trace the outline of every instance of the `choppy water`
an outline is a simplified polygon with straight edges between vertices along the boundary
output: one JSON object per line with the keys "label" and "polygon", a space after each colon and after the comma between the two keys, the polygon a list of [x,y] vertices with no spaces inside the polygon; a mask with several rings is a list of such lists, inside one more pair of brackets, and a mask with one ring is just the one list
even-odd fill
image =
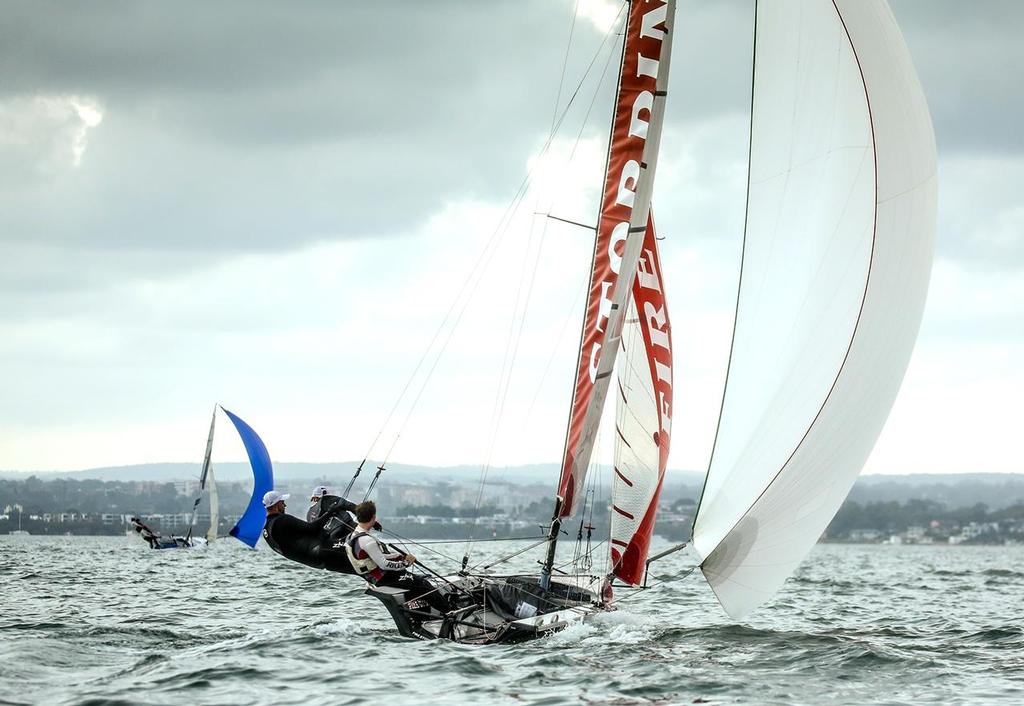
{"label": "choppy water", "polygon": [[[154,552],[130,538],[70,538],[0,537],[0,703],[383,703],[389,706],[429,703],[615,704],[764,703],[880,703],[885,704],[1024,703],[1024,548],[820,546],[779,597],[744,625],[733,624],[721,612],[699,574],[659,586],[591,624],[523,645],[475,647],[400,639],[381,604],[363,595],[359,579],[314,571],[227,539],[201,550]],[[657,580],[679,574],[693,558],[680,553],[658,566]],[[483,553],[502,550],[490,544]]]}

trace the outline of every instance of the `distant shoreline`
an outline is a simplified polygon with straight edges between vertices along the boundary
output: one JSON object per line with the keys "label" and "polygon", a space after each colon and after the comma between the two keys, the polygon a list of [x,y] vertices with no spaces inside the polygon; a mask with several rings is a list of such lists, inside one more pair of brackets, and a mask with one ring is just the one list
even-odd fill
{"label": "distant shoreline", "polygon": [[[963,548],[967,549],[1001,547],[1024,547],[1024,542],[1011,541],[1007,542],[962,542],[953,544],[940,542],[906,543],[851,541],[822,539],[818,541],[818,545],[839,545],[863,547],[872,546],[880,547],[951,548]],[[44,538],[52,539],[65,538],[123,538],[133,544],[138,540],[123,533],[92,534],[60,533],[19,535],[1,532],[0,540],[15,541]],[[434,536],[410,537],[405,538],[419,542],[435,542],[458,543],[467,539]],[[475,543],[491,541],[536,541],[538,537],[524,537],[511,536],[494,538],[480,537],[472,539]],[[673,541],[655,533],[654,537],[671,544]],[[231,540],[231,537],[220,537],[217,541]],[[401,542],[401,539],[389,538],[395,542]],[[141,541],[138,546],[143,547]]]}

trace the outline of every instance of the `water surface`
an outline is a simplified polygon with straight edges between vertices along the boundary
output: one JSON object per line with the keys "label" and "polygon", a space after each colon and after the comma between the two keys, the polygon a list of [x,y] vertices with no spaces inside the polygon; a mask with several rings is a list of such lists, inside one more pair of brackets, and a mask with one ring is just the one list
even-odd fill
{"label": "water surface", "polygon": [[[726,618],[698,573],[673,581],[693,563],[693,556],[682,552],[654,565],[651,591],[621,602],[619,611],[530,644],[480,647],[402,639],[382,606],[362,593],[361,579],[311,570],[288,562],[262,547],[254,552],[230,539],[193,551],[151,551],[134,538],[0,537],[0,703],[87,703],[212,704],[249,703],[412,704],[435,703],[598,704],[804,704],[865,703],[880,704],[1024,703],[1024,547],[959,547],[819,546],[776,600],[740,625]],[[507,544],[478,545],[474,558],[500,554]],[[464,545],[435,545],[436,549],[460,556]],[[516,568],[529,570],[537,556],[525,555]]]}

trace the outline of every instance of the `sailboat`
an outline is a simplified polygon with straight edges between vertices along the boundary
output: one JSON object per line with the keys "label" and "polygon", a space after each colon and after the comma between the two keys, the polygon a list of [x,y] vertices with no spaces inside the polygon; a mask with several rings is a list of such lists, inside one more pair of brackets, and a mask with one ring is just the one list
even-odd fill
{"label": "sailboat", "polygon": [[[720,413],[706,480],[695,514],[691,547],[699,568],[727,614],[739,620],[771,599],[810,551],[848,493],[880,434],[906,371],[922,316],[930,273],[936,217],[936,153],[930,116],[910,55],[886,0],[757,0],[756,6],[746,219],[733,335]],[[674,396],[672,336],[651,203],[665,111],[676,1],[628,2],[618,85],[563,458],[541,571],[536,574],[497,575],[469,570],[435,578],[436,589],[450,596],[451,611],[443,615],[397,588],[369,585],[366,592],[385,604],[400,633],[407,637],[487,643],[532,639],[616,607],[615,591],[642,590],[650,564],[685,544],[650,557],[649,549],[671,442]],[[561,525],[581,513],[587,502],[586,477],[609,392],[614,397],[616,438],[607,575],[592,575],[587,559],[565,571],[555,564]]]}
{"label": "sailboat", "polygon": [[[191,548],[204,545],[216,539],[219,520],[219,500],[212,465],[212,454],[216,417],[216,406],[211,419],[204,458],[200,473],[198,494],[194,501],[188,530],[185,535],[160,536],[147,527],[137,518],[132,518],[133,529],[128,530],[129,535],[137,533],[147,539],[152,549],[168,549]],[[205,537],[194,536],[194,528],[204,493],[209,497],[210,525]]]}
{"label": "sailboat", "polygon": [[18,528],[15,530],[10,530],[7,534],[14,536],[28,536],[31,534],[26,530],[22,529],[22,524],[23,506],[19,504],[9,505],[5,507],[4,512],[9,515],[12,511],[16,510],[18,513]]}
{"label": "sailboat", "polygon": [[210,525],[205,537],[206,542],[214,541],[217,537],[219,518],[219,498],[211,461],[215,429],[217,407],[215,407],[212,414],[205,453],[199,481],[199,495],[194,501],[188,532],[185,539],[193,547],[200,538],[193,537],[193,532],[203,491],[208,492],[209,502]]}

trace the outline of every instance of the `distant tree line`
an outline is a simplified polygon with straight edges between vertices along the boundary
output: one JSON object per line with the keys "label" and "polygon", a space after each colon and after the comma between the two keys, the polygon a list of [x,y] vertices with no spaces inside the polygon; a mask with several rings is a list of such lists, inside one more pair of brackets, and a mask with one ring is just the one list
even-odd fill
{"label": "distant tree line", "polygon": [[993,529],[990,533],[1002,536],[1019,534],[1024,527],[1024,501],[996,509],[991,509],[983,503],[977,503],[969,507],[951,508],[942,503],[931,500],[912,499],[902,503],[896,501],[860,503],[849,499],[845,502],[827,529],[826,536],[831,539],[845,539],[858,530],[872,530],[889,535],[901,534],[913,527],[919,527],[936,536],[948,536],[969,525],[1000,525],[1000,530]]}
{"label": "distant tree line", "polygon": [[[123,531],[122,527],[103,523],[97,516],[101,514],[173,515],[190,511],[193,494],[183,494],[181,483],[141,481],[134,482],[60,479],[45,480],[36,476],[21,480],[0,479],[0,513],[7,506],[21,505],[23,527],[33,533],[61,533],[65,532],[109,534]],[[1017,528],[1024,528],[1024,495],[1005,496],[996,508],[982,502],[962,507],[932,498],[921,499],[864,501],[852,497],[845,502],[826,531],[826,538],[841,541],[867,529],[885,535],[899,534],[913,527],[923,527],[936,536],[949,535],[967,525],[998,523],[1007,537],[1016,537]],[[382,516],[398,517],[429,516],[448,520],[490,517],[499,514],[498,508],[489,505],[477,508],[434,504],[381,508]],[[673,539],[687,539],[695,502],[694,498],[684,497],[665,503],[677,519],[658,524],[662,534],[671,533]],[[219,483],[221,518],[241,511],[249,501],[249,489],[245,483]],[[549,522],[553,508],[550,500],[540,500],[516,508],[509,513],[513,518],[541,525]],[[605,532],[610,519],[607,499],[599,499],[596,503],[588,501],[584,518]],[[88,516],[71,527],[29,520],[31,515],[41,516],[45,514],[72,513]],[[17,528],[17,513],[9,513],[8,520],[0,519],[0,534]],[[305,497],[293,497],[291,510],[296,514],[304,513]],[[563,524],[563,531],[574,533],[578,530],[578,519],[571,525]],[[205,498],[199,512],[206,511]],[[1008,484],[1003,491],[1015,492]],[[972,499],[978,494],[964,494]]]}
{"label": "distant tree line", "polygon": [[[125,514],[172,514],[191,510],[190,496],[179,492],[180,483],[142,481],[134,482],[56,479],[45,480],[32,476],[24,480],[0,480],[0,511],[8,505],[21,504],[25,514],[60,513],[74,512],[80,514],[110,513]],[[221,507],[244,508],[249,501],[249,491],[241,483],[231,483],[218,486]]]}

